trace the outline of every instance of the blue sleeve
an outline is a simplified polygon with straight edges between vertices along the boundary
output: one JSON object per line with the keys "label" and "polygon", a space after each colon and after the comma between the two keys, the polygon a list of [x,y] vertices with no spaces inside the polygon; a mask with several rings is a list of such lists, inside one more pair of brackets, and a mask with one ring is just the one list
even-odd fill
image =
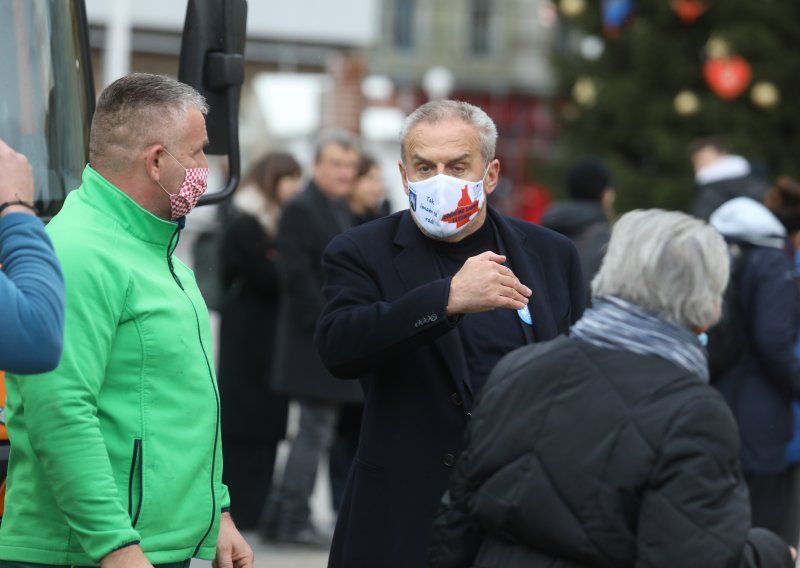
{"label": "blue sleeve", "polygon": [[36,217],[23,213],[12,213],[0,218],[0,310],[0,369],[19,374],[41,373],[54,369],[58,364],[62,349],[64,322],[64,280],[53,247],[41,221]]}

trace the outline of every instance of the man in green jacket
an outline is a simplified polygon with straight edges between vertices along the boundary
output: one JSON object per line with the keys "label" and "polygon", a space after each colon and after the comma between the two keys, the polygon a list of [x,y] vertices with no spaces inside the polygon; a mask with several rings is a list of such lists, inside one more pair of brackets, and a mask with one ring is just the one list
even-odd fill
{"label": "man in green jacket", "polygon": [[214,559],[217,566],[252,567],[252,552],[230,519],[228,491],[221,481],[222,467],[219,426],[219,401],[212,360],[209,316],[192,272],[173,255],[185,217],[205,190],[208,166],[203,150],[208,141],[205,126],[206,101],[193,88],[163,76],[134,73],[113,83],[101,93],[90,131],[90,164],[85,168],[82,185],[68,196],[62,210],[47,227],[62,265],[67,290],[65,343],[62,359],[55,371],[37,376],[8,377],[7,423],[12,445],[5,513],[0,531],[0,568],[25,566],[184,567],[192,557]]}

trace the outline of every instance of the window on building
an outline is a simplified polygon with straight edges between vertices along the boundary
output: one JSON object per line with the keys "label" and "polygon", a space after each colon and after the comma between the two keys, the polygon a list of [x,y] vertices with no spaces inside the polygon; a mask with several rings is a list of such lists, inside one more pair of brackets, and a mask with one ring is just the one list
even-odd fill
{"label": "window on building", "polygon": [[470,49],[473,54],[487,54],[490,50],[490,17],[492,0],[471,0],[470,21]]}
{"label": "window on building", "polygon": [[393,30],[394,43],[397,48],[406,49],[412,49],[414,41],[414,17],[416,0],[394,0],[394,7]]}

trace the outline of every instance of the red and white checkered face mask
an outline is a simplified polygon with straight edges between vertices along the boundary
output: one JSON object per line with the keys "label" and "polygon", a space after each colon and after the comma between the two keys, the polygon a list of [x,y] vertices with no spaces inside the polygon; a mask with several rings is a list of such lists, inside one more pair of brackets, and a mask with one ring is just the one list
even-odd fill
{"label": "red and white checkered face mask", "polygon": [[166,148],[163,150],[185,170],[185,177],[177,193],[171,194],[159,183],[161,187],[169,197],[171,210],[171,219],[175,220],[188,214],[196,205],[199,199],[207,191],[207,180],[209,172],[209,168],[185,168]]}

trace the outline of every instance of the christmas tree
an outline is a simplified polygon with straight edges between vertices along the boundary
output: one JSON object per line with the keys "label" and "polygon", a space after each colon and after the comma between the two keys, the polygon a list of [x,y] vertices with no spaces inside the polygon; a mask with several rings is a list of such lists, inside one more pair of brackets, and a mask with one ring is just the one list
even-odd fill
{"label": "christmas tree", "polygon": [[561,97],[556,110],[561,128],[561,171],[577,156],[589,154],[603,158],[614,173],[619,212],[638,207],[687,208],[693,192],[693,172],[687,147],[692,140],[712,136],[727,144],[733,152],[747,157],[770,181],[780,173],[800,178],[800,57],[800,2],[793,0],[560,0],[557,4],[563,29],[557,62]]}

